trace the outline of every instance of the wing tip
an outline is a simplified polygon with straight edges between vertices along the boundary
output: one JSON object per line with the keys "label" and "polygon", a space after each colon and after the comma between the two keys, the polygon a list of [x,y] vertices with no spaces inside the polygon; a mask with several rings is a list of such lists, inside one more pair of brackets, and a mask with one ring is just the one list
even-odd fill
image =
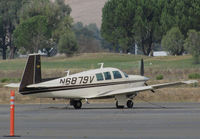
{"label": "wing tip", "polygon": [[189,80],[187,81],[182,81],[182,83],[187,84],[194,84],[199,82],[196,80]]}

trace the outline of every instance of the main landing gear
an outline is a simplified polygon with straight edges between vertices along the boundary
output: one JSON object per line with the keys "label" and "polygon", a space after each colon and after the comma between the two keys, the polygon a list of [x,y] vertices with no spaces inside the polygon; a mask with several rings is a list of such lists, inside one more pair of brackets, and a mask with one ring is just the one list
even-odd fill
{"label": "main landing gear", "polygon": [[73,105],[75,109],[81,109],[82,105],[82,104],[81,100],[70,100],[70,105]]}
{"label": "main landing gear", "polygon": [[134,103],[133,102],[132,100],[128,100],[127,103],[127,107],[129,108],[133,108]]}
{"label": "main landing gear", "polygon": [[[126,104],[127,106],[127,108],[133,108],[134,102],[132,100],[128,100]],[[119,105],[118,101],[116,101],[116,108],[123,109],[124,107],[124,105]]]}
{"label": "main landing gear", "polygon": [[125,108],[124,107],[124,105],[120,105],[119,106],[118,101],[116,101],[116,108],[121,109]]}

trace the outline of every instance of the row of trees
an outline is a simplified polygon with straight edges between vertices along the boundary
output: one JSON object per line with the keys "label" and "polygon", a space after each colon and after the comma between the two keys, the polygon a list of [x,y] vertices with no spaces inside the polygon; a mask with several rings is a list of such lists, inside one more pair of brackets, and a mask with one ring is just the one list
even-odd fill
{"label": "row of trees", "polygon": [[14,58],[14,54],[16,53],[16,49],[20,54],[24,54],[38,52],[38,50],[44,50],[49,56],[52,48],[58,49],[60,53],[64,53],[69,56],[78,51],[81,52],[95,52],[100,51],[110,45],[100,36],[100,31],[95,24],[84,25],[80,22],[73,24],[73,20],[70,16],[71,8],[67,5],[66,5],[64,0],[58,0],[54,1],[50,0],[2,0],[0,3],[0,52],[2,52],[3,59],[6,59],[6,55],[9,49],[10,54],[10,58]]}
{"label": "row of trees", "polygon": [[2,53],[3,59],[6,59],[6,54],[8,47],[10,51],[10,58],[14,58],[14,54],[16,50],[18,50],[23,53],[30,53],[37,52],[44,49],[48,52],[53,47],[57,47],[61,53],[66,53],[64,54],[70,55],[78,50],[76,38],[74,33],[72,30],[72,24],[73,20],[70,16],[71,8],[63,2],[65,0],[57,0],[54,2],[47,0],[2,0],[0,3],[0,49]]}
{"label": "row of trees", "polygon": [[[179,38],[175,37],[180,41],[181,46],[178,44],[173,44],[172,48],[177,47],[181,47],[178,51],[173,51],[172,54],[179,55],[186,51],[191,52],[189,47],[191,45],[186,45],[190,39],[185,39],[188,37],[189,38],[191,33],[190,29],[200,30],[200,1],[190,0],[109,0],[105,5],[102,11],[103,12],[102,19],[101,34],[106,40],[112,44],[113,48],[119,48],[125,52],[129,52],[133,47],[136,43],[145,55],[149,55],[154,47],[159,43],[160,44],[164,34],[166,39],[169,35],[165,35],[169,30],[174,27],[179,30],[175,35],[180,35]],[[186,40],[185,48],[183,47],[184,41],[182,40]]]}
{"label": "row of trees", "polygon": [[[10,52],[10,57],[14,58],[14,53],[18,50],[22,53],[32,53],[45,49],[48,53],[52,47],[56,47],[62,53],[69,55],[71,55],[75,52],[96,52],[106,48],[112,51],[122,51],[126,53],[132,51],[133,47],[137,44],[144,54],[148,55],[160,44],[173,55],[180,55],[187,51],[198,56],[197,51],[192,51],[190,48],[197,49],[199,36],[197,31],[200,31],[200,1],[188,0],[111,0],[107,1],[103,9],[101,32],[94,23],[86,26],[79,22],[73,25],[73,20],[70,16],[71,8],[65,4],[63,0],[49,1],[51,0],[0,0],[0,50],[2,53],[3,59],[6,59],[6,54],[8,47]],[[196,37],[196,39],[191,39],[191,36]],[[196,43],[196,46],[191,46]]]}
{"label": "row of trees", "polygon": [[73,40],[76,47],[76,43],[74,35],[71,29],[72,23],[72,19],[70,16],[71,8],[67,5],[65,5],[64,0],[56,0],[55,2],[51,2],[48,0],[1,0],[0,3],[0,49],[2,53],[3,59],[6,59],[6,54],[8,47],[10,51],[10,58],[14,58],[14,54],[17,48],[18,50],[22,49],[27,52],[33,53],[34,52],[38,52],[38,50],[44,48],[49,49],[56,44],[60,44],[61,49],[62,48],[61,44],[64,36],[70,38],[71,42]]}

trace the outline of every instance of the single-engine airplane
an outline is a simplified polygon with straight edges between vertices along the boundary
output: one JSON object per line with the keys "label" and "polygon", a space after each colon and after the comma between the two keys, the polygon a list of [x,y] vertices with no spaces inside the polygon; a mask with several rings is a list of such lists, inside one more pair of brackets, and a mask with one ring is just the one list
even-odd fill
{"label": "single-engine airplane", "polygon": [[124,108],[125,104],[128,108],[132,108],[134,104],[132,99],[140,92],[149,90],[153,92],[157,89],[175,85],[188,84],[196,83],[196,80],[180,81],[161,84],[147,85],[148,78],[144,76],[144,64],[142,59],[141,62],[140,75],[128,75],[120,70],[116,68],[103,67],[103,63],[102,62],[100,68],[86,71],[70,75],[68,70],[67,76],[54,79],[42,79],[41,72],[41,62],[39,54],[31,54],[28,58],[22,78],[21,83],[19,84],[9,84],[5,86],[10,87],[19,87],[19,92],[23,95],[31,95],[36,97],[45,98],[49,98],[58,99],[56,98],[70,99],[70,105],[73,105],[75,109],[80,109],[82,106],[82,100],[84,99],[109,98],[116,98],[116,108]]}

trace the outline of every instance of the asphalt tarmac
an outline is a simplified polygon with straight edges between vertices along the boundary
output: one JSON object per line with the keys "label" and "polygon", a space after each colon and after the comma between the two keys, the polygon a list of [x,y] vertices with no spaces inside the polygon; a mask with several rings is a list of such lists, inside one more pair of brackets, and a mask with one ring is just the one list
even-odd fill
{"label": "asphalt tarmac", "polygon": [[[134,109],[116,109],[114,104],[84,104],[82,109],[78,110],[73,109],[70,105],[66,108],[65,104],[58,104],[26,105],[28,104],[20,105],[16,105],[15,114],[15,135],[21,135],[17,138],[30,139],[134,139],[132,138],[141,139],[196,139],[200,138],[200,103],[156,103],[153,105],[146,103],[136,103]],[[8,138],[3,136],[9,134],[9,105],[0,105],[0,139]]]}

